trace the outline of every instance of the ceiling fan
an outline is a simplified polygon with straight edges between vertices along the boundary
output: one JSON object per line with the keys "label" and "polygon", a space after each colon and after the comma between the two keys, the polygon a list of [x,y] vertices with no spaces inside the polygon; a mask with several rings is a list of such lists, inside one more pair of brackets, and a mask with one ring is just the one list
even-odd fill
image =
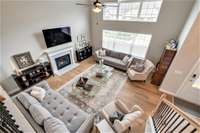
{"label": "ceiling fan", "polygon": [[77,3],[76,4],[76,5],[87,6],[92,6],[92,11],[96,13],[100,13],[102,11],[103,7],[108,6],[114,6],[112,5],[107,5],[103,4],[98,0],[96,0],[91,4]]}

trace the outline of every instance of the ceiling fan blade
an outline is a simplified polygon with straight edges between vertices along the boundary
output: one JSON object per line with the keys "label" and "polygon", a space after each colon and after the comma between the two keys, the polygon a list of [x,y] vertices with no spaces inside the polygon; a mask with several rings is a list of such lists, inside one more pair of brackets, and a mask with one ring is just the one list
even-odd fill
{"label": "ceiling fan blade", "polygon": [[80,3],[76,3],[76,5],[85,6],[90,6],[90,4]]}
{"label": "ceiling fan blade", "polygon": [[107,4],[103,4],[103,7],[118,7],[118,5],[113,5]]}

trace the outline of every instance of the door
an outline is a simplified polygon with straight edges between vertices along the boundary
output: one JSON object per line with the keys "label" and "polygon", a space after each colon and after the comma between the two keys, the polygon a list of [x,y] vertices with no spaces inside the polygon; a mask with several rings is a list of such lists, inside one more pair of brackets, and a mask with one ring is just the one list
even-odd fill
{"label": "door", "polygon": [[178,91],[176,92],[176,96],[182,99],[195,104],[198,105],[200,105],[200,85],[199,87],[200,83],[200,57],[199,59],[191,70],[187,77],[185,79]]}

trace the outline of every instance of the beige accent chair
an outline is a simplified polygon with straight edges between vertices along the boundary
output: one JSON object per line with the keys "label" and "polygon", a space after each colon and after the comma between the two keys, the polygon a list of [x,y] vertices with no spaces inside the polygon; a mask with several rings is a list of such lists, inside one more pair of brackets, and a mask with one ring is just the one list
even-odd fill
{"label": "beige accent chair", "polygon": [[134,70],[133,69],[130,65],[130,67],[127,71],[128,76],[130,80],[137,81],[146,81],[146,80],[151,72],[152,72],[155,67],[155,66],[150,60],[146,59],[145,62],[145,69],[141,72],[137,72]]}
{"label": "beige accent chair", "polygon": [[[143,115],[144,111],[137,105],[135,105],[130,109],[127,108],[127,107],[121,100],[117,99],[116,100],[110,103],[103,108],[101,112],[103,116],[114,130],[118,133],[122,133],[127,132],[133,128],[134,128],[134,121]],[[110,121],[109,118],[115,111],[125,114],[123,120],[119,121],[120,120],[115,120],[113,125]]]}

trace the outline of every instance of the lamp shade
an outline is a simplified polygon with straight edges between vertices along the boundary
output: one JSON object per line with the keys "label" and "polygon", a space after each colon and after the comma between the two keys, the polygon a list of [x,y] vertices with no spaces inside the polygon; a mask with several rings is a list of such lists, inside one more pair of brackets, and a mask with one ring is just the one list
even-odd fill
{"label": "lamp shade", "polygon": [[194,88],[200,89],[200,75],[194,82],[192,85],[193,89]]}
{"label": "lamp shade", "polygon": [[98,13],[102,11],[102,9],[98,7],[94,7],[93,10],[93,12]]}

